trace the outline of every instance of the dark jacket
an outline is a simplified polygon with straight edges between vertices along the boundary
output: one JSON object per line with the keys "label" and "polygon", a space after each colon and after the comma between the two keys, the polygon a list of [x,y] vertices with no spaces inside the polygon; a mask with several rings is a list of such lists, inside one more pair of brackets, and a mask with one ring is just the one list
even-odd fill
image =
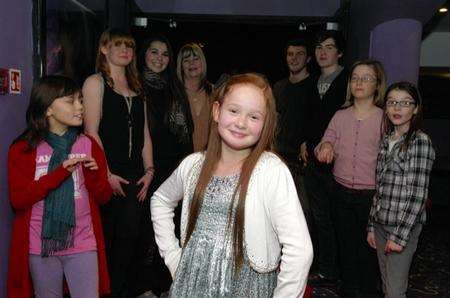
{"label": "dark jacket", "polygon": [[277,103],[278,121],[276,140],[276,150],[286,161],[293,162],[298,162],[298,157],[300,150],[300,146],[305,140],[309,125],[308,121],[309,117],[308,115],[309,111],[308,104],[311,100],[311,94],[314,88],[314,82],[311,76],[297,83],[290,83],[287,78],[277,82],[274,87],[274,95]]}
{"label": "dark jacket", "polygon": [[341,108],[345,101],[347,91],[348,75],[348,71],[344,68],[331,84],[329,88],[321,99],[317,88],[318,76],[314,78],[314,86],[310,102],[308,106],[309,110],[308,114],[310,118],[308,127],[306,140],[308,149],[308,154],[310,158],[314,156],[314,149],[320,141],[331,119],[337,110]]}

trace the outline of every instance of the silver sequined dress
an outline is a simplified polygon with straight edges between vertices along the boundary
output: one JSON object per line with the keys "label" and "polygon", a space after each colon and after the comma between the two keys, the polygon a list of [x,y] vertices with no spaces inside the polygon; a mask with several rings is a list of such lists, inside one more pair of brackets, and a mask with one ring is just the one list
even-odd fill
{"label": "silver sequined dress", "polygon": [[240,176],[235,175],[224,177],[213,176],[206,189],[202,207],[193,233],[183,252],[169,296],[174,298],[183,297],[272,297],[277,281],[277,275],[275,271],[264,273],[259,273],[253,270],[250,266],[247,255],[244,256],[244,264],[238,276],[234,278],[234,272],[231,235],[228,225],[228,212],[234,190]]}

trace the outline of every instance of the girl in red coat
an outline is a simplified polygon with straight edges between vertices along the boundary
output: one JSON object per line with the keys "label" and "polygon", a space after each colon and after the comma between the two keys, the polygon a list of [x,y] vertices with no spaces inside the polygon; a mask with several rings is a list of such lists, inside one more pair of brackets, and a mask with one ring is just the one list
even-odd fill
{"label": "girl in red coat", "polygon": [[34,291],[35,297],[62,297],[64,276],[71,296],[83,298],[98,297],[109,292],[109,280],[107,272],[103,238],[98,205],[107,202],[112,192],[107,179],[107,169],[103,151],[93,139],[78,132],[77,127],[82,126],[83,110],[80,90],[71,79],[60,76],[48,76],[39,80],[32,89],[30,103],[27,112],[27,129],[9,148],[8,163],[10,200],[15,212],[9,261],[8,286],[8,297],[31,297]]}

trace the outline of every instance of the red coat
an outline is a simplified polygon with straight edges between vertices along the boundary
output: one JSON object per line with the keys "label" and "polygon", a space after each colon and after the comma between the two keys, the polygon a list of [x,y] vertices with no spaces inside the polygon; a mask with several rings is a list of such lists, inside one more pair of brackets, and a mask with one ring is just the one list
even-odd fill
{"label": "red coat", "polygon": [[[15,217],[13,223],[10,251],[7,287],[8,298],[27,298],[33,296],[33,290],[29,267],[29,233],[31,213],[33,204],[45,198],[50,191],[58,187],[71,173],[61,166],[35,181],[36,159],[36,150],[27,150],[28,146],[25,141],[19,141],[10,146],[8,158],[8,177],[10,200],[15,212]],[[93,228],[97,244],[99,271],[99,289],[100,295],[110,293],[110,286],[106,260],[104,240],[100,216],[99,205],[107,202],[112,194],[111,188],[107,180],[107,165],[103,151],[93,138],[89,137],[92,143],[92,156],[97,162],[99,170],[93,171],[83,168],[86,187],[88,191]]]}

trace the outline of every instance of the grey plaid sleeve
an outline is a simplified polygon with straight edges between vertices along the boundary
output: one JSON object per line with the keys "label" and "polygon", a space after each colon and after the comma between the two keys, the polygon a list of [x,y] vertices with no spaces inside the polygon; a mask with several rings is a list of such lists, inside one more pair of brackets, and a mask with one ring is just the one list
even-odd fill
{"label": "grey plaid sleeve", "polygon": [[376,211],[376,195],[374,195],[372,199],[372,204],[369,215],[368,223],[367,228],[367,232],[374,232],[374,218]]}
{"label": "grey plaid sleeve", "polygon": [[[377,202],[378,198],[377,196],[378,190],[378,186],[377,189],[377,193],[372,197],[372,201],[371,208],[369,214],[367,229],[367,232],[374,232],[374,223],[375,215],[377,211]],[[382,168],[382,161],[381,161],[385,153],[383,149],[383,141],[381,141],[379,147],[379,152],[377,157],[376,172],[376,184],[380,183],[379,182],[379,173],[381,172]]]}
{"label": "grey plaid sleeve", "polygon": [[411,155],[408,164],[408,171],[406,174],[406,189],[407,193],[406,200],[402,200],[402,205],[398,214],[398,224],[396,228],[390,236],[390,239],[401,246],[406,246],[409,239],[410,233],[418,217],[423,212],[428,193],[428,188],[430,175],[435,157],[435,153],[430,140],[425,135],[414,140],[410,147]]}

